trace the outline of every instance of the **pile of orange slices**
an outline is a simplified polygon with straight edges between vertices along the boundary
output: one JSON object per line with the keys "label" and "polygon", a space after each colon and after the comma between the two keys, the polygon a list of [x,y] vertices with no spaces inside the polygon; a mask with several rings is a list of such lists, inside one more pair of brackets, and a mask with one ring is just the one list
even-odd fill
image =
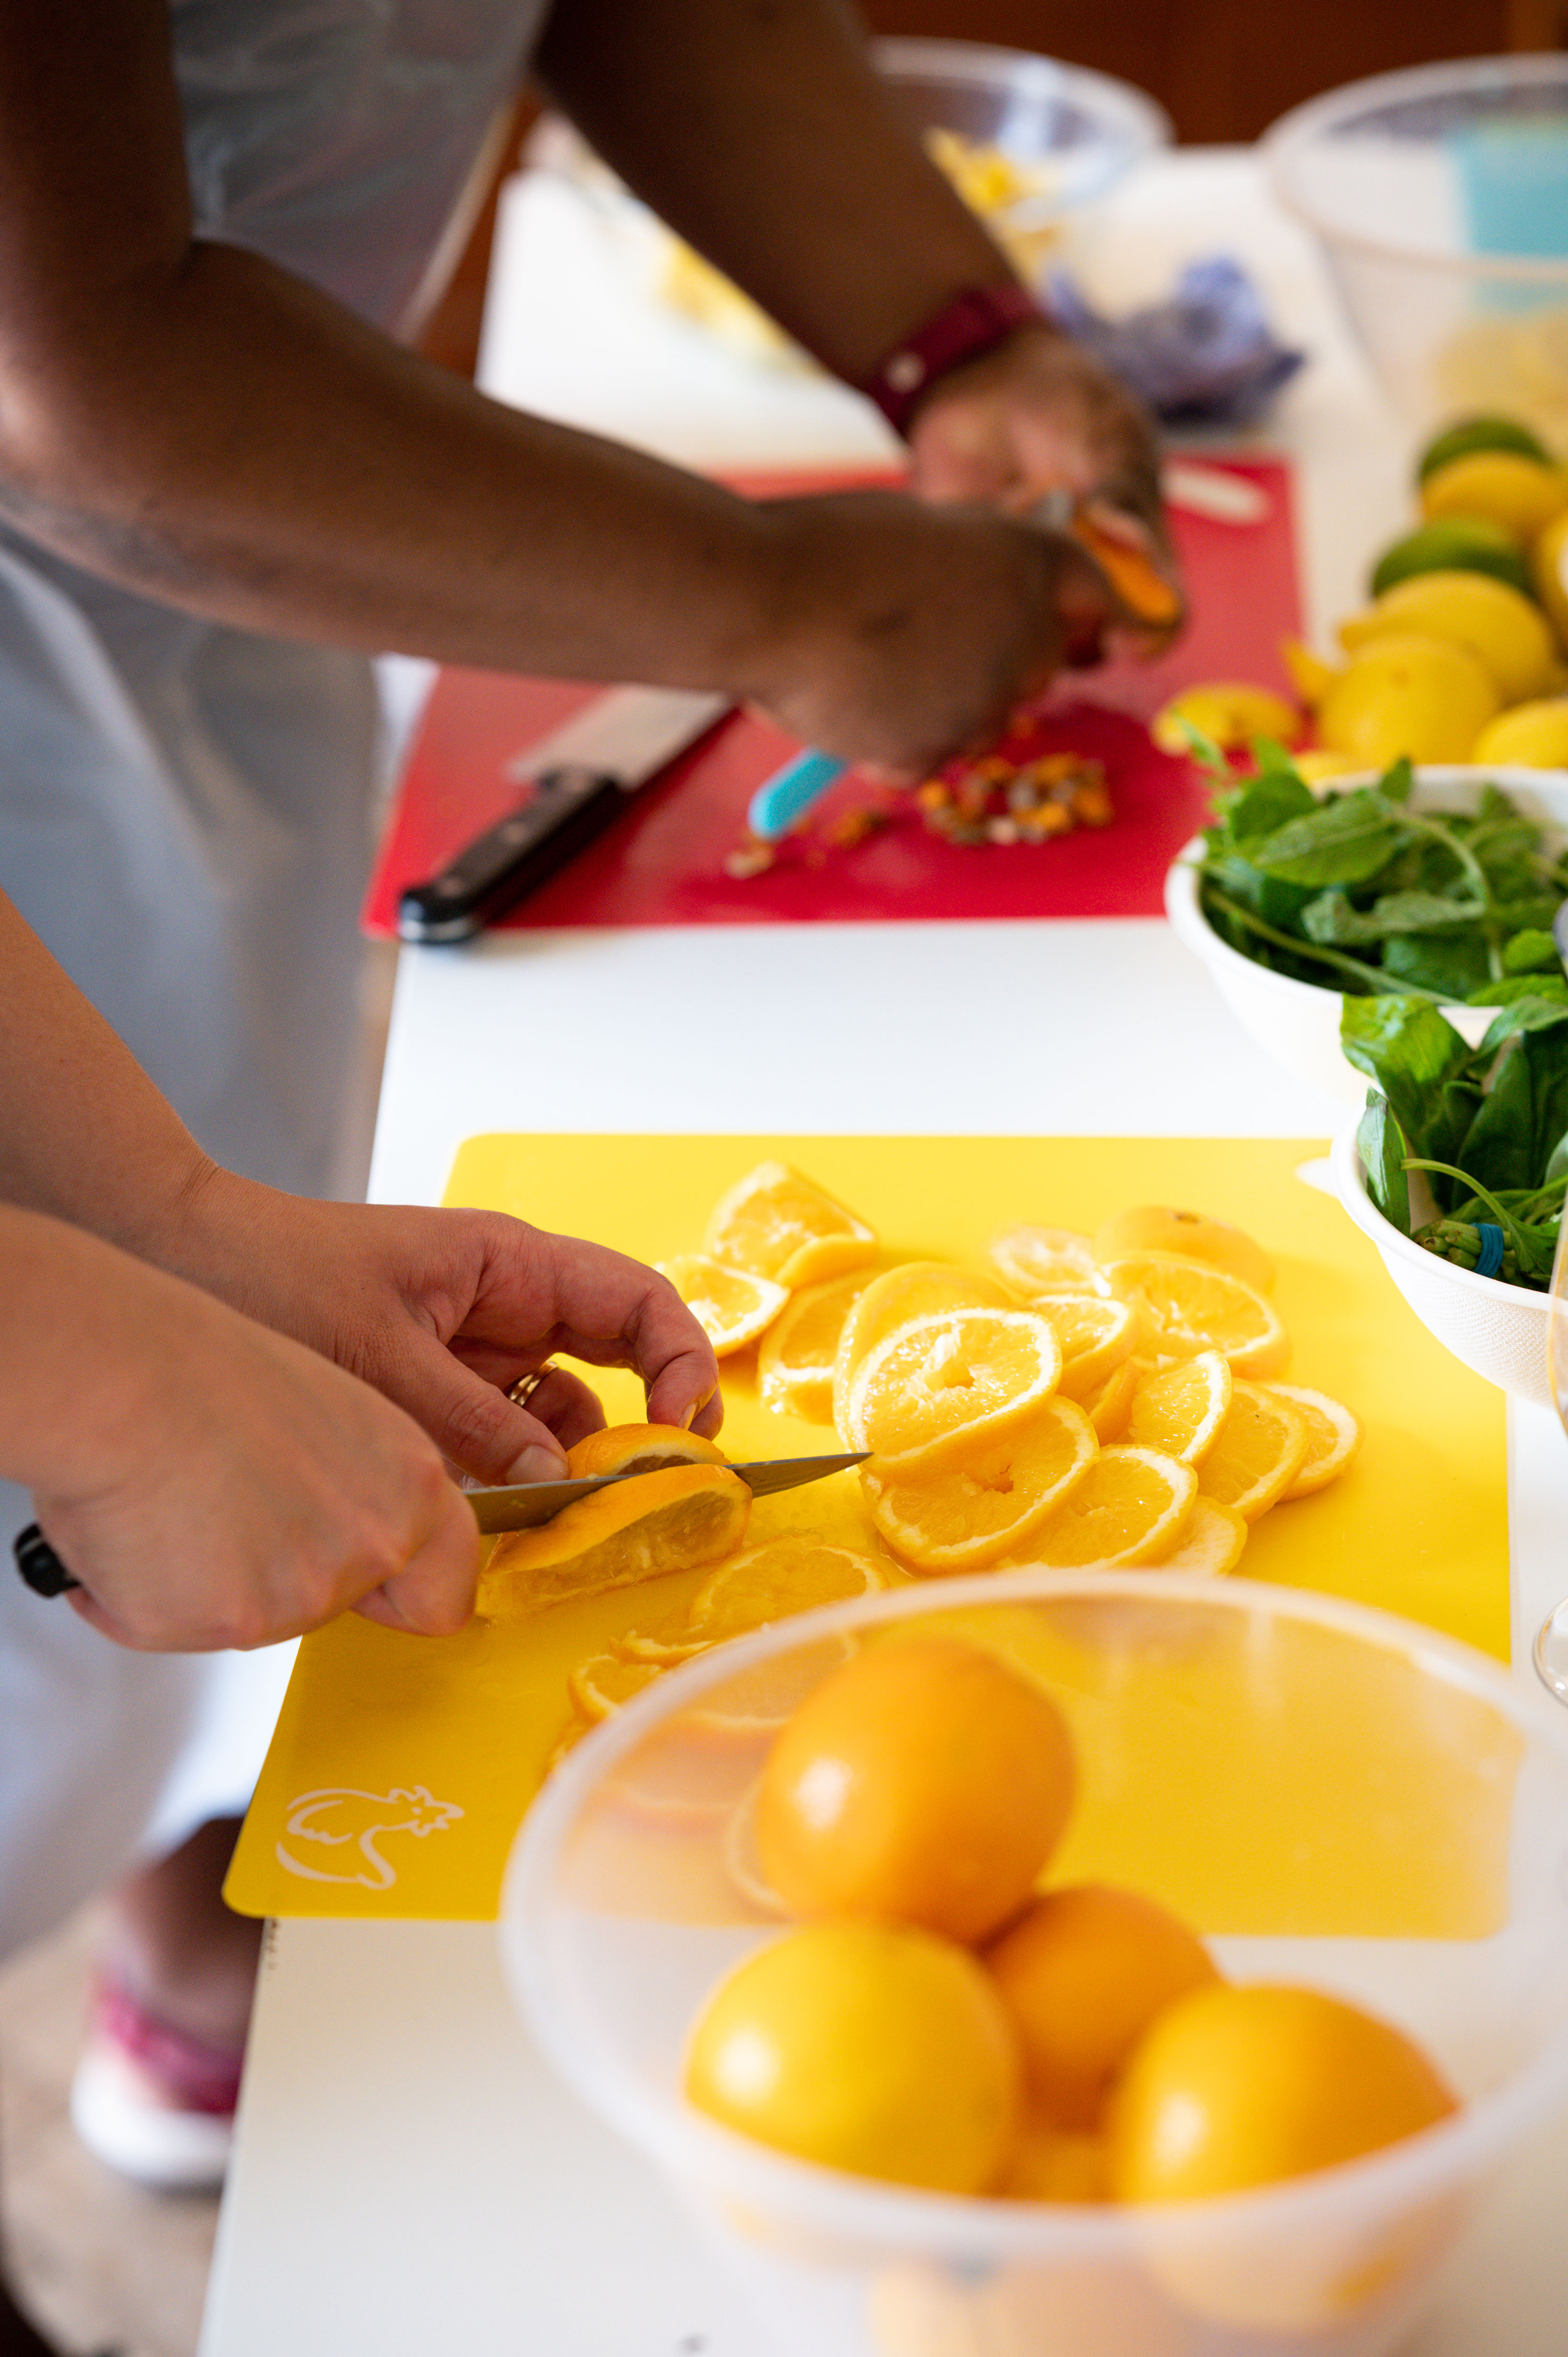
{"label": "pile of orange slices", "polygon": [[1318,1491],[1345,1469],[1359,1446],[1360,1427],[1350,1411],[1320,1391],[1280,1383],[1290,1342],[1270,1298],[1273,1271],[1263,1250],[1239,1230],[1196,1213],[1146,1206],[1109,1220],[1096,1236],[1032,1225],[1009,1228],[992,1242],[986,1274],[930,1264],[904,1265],[871,1280],[845,1314],[834,1359],[833,1415],[845,1446],[873,1452],[862,1476],[874,1524],[892,1554],[916,1572],[960,1572],[1028,1561],[1063,1569],[1160,1566],[1194,1573],[1227,1573],[1240,1559],[1250,1524],[1275,1504]]}
{"label": "pile of orange slices", "polygon": [[1210,1576],[1232,1571],[1259,1517],[1323,1488],[1347,1469],[1362,1440],[1357,1416],[1323,1391],[1283,1381],[1291,1344],[1272,1298],[1274,1269],[1263,1248],[1237,1227],[1192,1211],[1144,1205],[1112,1215],[1095,1232],[1018,1224],[992,1239],[983,1268],[921,1259],[884,1265],[874,1228],[806,1174],[769,1160],[742,1177],[711,1211],[701,1250],[660,1263],[724,1357],[755,1347],[757,1396],[771,1409],[836,1428],[843,1448],[868,1453],[860,1477],[870,1525],[863,1551],[797,1533],[747,1545],[745,1491],[714,1443],[641,1426],[595,1436],[571,1453],[572,1471],[653,1470],[655,1478],[587,1501],[498,1549],[480,1609],[532,1609],[676,1570],[711,1569],[688,1609],[615,1639],[573,1676],[571,1740],[672,1665],[780,1617],[919,1576],[1038,1565],[1063,1570],[1151,1567]]}

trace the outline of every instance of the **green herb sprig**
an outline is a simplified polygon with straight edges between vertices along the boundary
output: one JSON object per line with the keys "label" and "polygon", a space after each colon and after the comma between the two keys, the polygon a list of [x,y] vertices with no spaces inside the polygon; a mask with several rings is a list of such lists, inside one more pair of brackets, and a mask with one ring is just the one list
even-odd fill
{"label": "green herb sprig", "polygon": [[1412,809],[1411,764],[1396,761],[1375,785],[1315,797],[1282,746],[1262,739],[1253,748],[1256,773],[1240,780],[1211,741],[1189,727],[1193,751],[1215,779],[1214,813],[1198,865],[1200,900],[1208,923],[1232,948],[1273,971],[1355,996],[1409,996],[1429,1003],[1502,1004],[1543,996],[1568,1008],[1568,985],[1551,942],[1551,920],[1568,891],[1568,858],[1547,850],[1544,834],[1496,785],[1486,784],[1472,813],[1440,813]]}

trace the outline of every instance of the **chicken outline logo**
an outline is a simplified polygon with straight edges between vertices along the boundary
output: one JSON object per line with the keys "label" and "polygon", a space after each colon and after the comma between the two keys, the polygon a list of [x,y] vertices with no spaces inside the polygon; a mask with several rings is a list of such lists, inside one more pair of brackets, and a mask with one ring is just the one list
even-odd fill
{"label": "chicken outline logo", "polygon": [[[275,1858],[285,1870],[304,1879],[339,1885],[359,1885],[376,1892],[392,1889],[398,1877],[378,1847],[378,1837],[404,1832],[419,1839],[447,1829],[466,1813],[455,1803],[436,1800],[425,1787],[413,1785],[378,1793],[345,1787],[321,1788],[297,1796],[289,1803],[284,1837],[275,1844]],[[319,1846],[324,1852],[349,1850],[360,1862],[351,1866],[349,1858],[317,1866],[295,1856],[286,1846],[289,1841]]]}

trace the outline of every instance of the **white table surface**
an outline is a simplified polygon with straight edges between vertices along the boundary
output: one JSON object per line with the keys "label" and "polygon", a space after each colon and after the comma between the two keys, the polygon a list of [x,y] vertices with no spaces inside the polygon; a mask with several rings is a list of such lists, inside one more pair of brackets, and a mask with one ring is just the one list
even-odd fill
{"label": "white table surface", "polygon": [[[457,1143],[479,1129],[1326,1135],[1340,1110],[1272,1066],[1234,1028],[1205,976],[1158,921],[1103,921],[583,931],[491,937],[468,950],[402,953],[371,1181],[376,1200],[436,1200]],[[552,2081],[510,2008],[489,1926],[297,1921],[269,1932],[201,2357],[429,2357],[452,2350],[471,2357],[764,2357],[764,2343],[650,2171]],[[762,379],[649,310],[592,217],[557,188],[523,183],[506,194],[487,320],[484,381],[499,396],[639,441],[691,464],[798,463],[877,456],[881,428],[859,403],[832,388]],[[1271,437],[1297,458],[1308,605],[1318,627],[1358,599],[1366,552],[1404,512],[1407,443],[1355,361],[1311,249],[1273,210],[1246,154],[1196,150],[1160,160],[1112,200],[1073,256],[1096,291],[1131,302],[1157,289],[1178,262],[1223,247],[1241,254],[1266,285],[1278,326],[1316,355],[1279,412]],[[1555,2123],[1519,2155],[1453,2259],[1442,2301],[1413,2346],[1422,2357],[1559,2357],[1568,2336],[1568,2123]],[[1514,1651],[1567,1583],[1568,1453],[1550,1415],[1523,1410],[1509,1419]],[[668,1056],[671,1012],[702,1036],[701,1057]]]}

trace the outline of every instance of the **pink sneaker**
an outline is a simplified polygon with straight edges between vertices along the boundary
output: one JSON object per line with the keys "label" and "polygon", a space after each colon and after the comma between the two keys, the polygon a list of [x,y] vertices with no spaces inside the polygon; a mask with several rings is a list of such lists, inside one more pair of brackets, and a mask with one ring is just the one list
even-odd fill
{"label": "pink sneaker", "polygon": [[223,2181],[232,2143],[234,2115],[242,2069],[243,2049],[212,2047],[159,2019],[116,1982],[101,1978],[94,1989],[88,2041],[70,2089],[70,2116],[79,2139],[101,2162],[145,2187],[170,2191],[214,2191]]}

